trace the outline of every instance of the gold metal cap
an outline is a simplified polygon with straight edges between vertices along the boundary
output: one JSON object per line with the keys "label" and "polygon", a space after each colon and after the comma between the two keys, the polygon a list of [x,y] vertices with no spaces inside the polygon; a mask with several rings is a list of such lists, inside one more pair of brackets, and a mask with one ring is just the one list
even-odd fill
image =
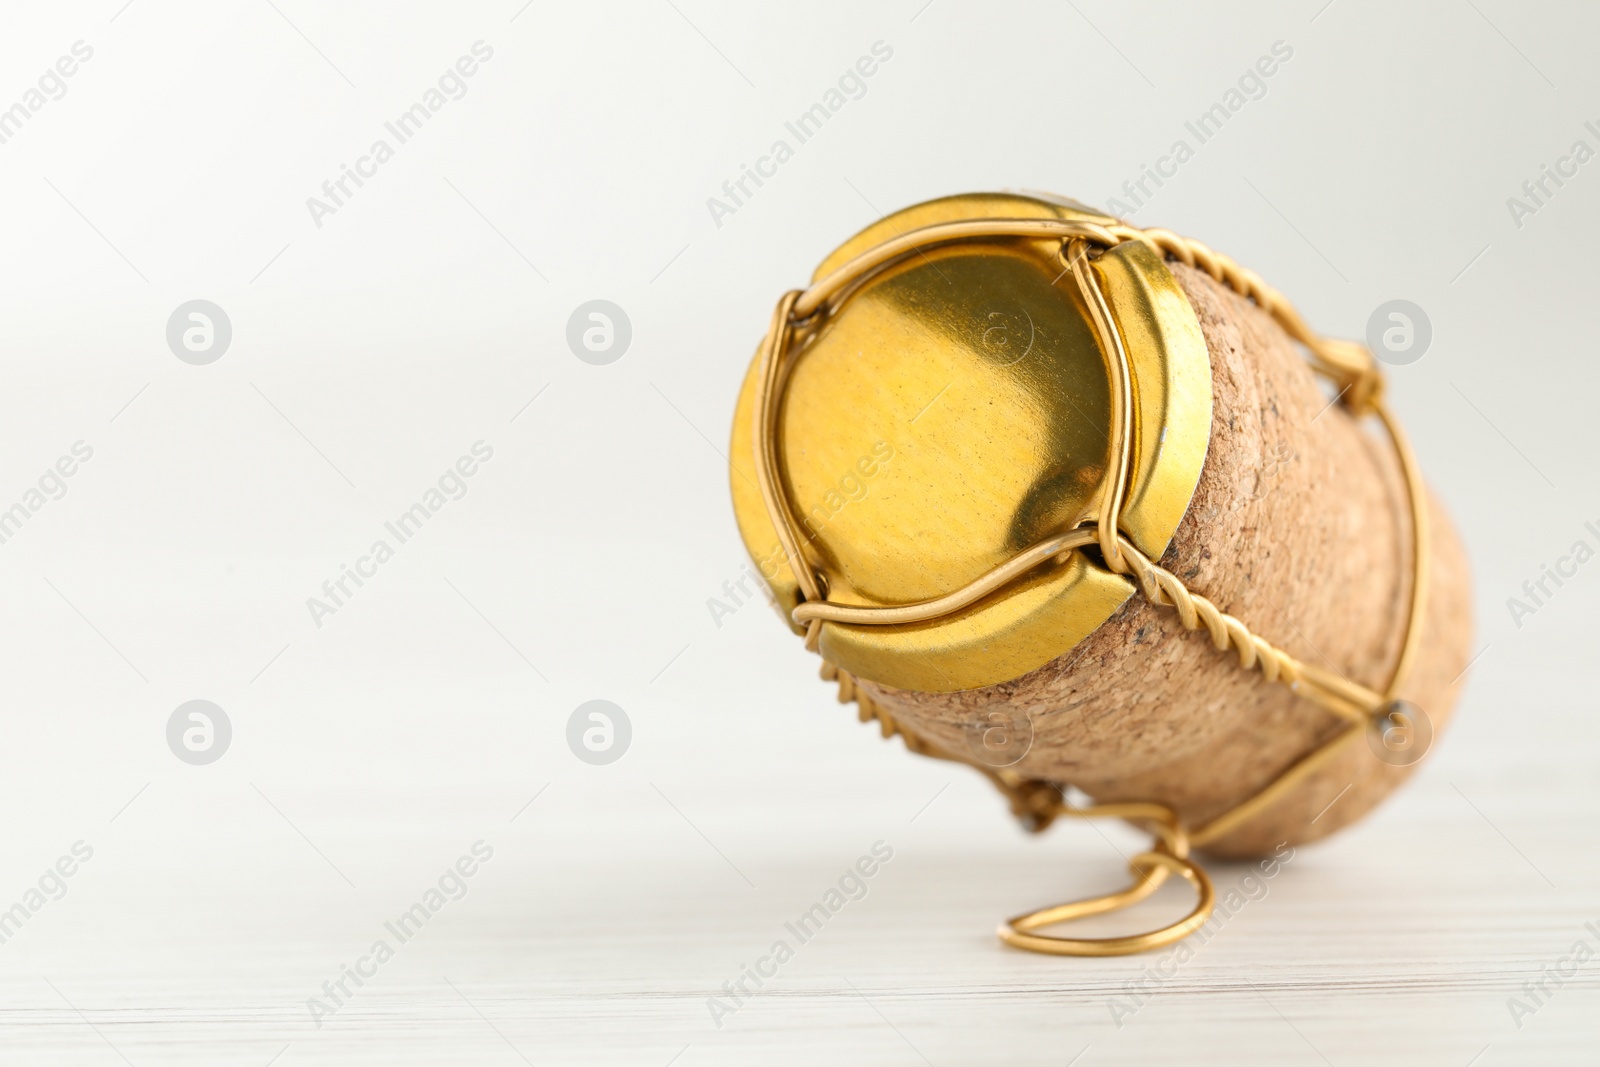
{"label": "gold metal cap", "polygon": [[[807,340],[783,383],[777,417],[777,474],[798,521],[806,563],[825,578],[830,603],[890,607],[931,599],[962,587],[1050,535],[1094,519],[1108,462],[1111,385],[1091,314],[1060,255],[1060,240],[991,238],[924,250],[866,278]],[[1118,528],[1143,554],[1159,559],[1187,508],[1205,458],[1211,419],[1211,368],[1201,328],[1182,290],[1153,247],[1133,240],[1103,252],[1092,264],[1130,358],[1134,404],[1131,476]],[[903,689],[946,693],[1012,680],[1055,659],[1107,620],[1135,590],[1131,581],[1090,563],[1079,550],[942,619],[894,626],[822,623],[819,648],[826,659],[853,675]],[[848,240],[817,268],[818,280],[867,250],[920,227],[968,219],[1065,219],[1107,224],[1115,221],[1079,204],[1036,195],[972,194],[935,200],[892,214]],[[801,594],[758,486],[752,441],[758,368],[753,363],[736,407],[730,456],[733,503],[743,539],[787,620]]]}

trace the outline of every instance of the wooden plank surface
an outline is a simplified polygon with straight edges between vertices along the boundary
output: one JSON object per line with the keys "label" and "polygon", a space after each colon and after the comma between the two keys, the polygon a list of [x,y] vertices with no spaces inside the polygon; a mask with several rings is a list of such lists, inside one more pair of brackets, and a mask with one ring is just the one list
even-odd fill
{"label": "wooden plank surface", "polygon": [[[0,626],[0,1063],[47,1067],[611,1064],[1430,1065],[1594,1064],[1600,1019],[1600,662],[1600,476],[1593,431],[1600,170],[1545,178],[1594,133],[1600,15],[1586,5],[1326,3],[1108,4],[845,3],[341,4],[99,0],[6,7],[0,24],[0,117],[38,85],[42,104],[0,146],[6,249],[0,267],[0,518]],[[1204,240],[1263,275],[1330,336],[1359,337],[1385,301],[1414,300],[1433,324],[1426,359],[1389,369],[1392,400],[1473,558],[1477,657],[1457,720],[1413,783],[1369,818],[1256,882],[1242,866],[1212,869],[1234,915],[1189,958],[1057,959],[1006,950],[992,934],[1000,917],[1119,886],[1139,834],[1074,823],[1030,839],[976,774],[909,755],[834,703],[809,654],[738,584],[747,566],[729,508],[725,446],[735,393],[773,302],[840,241],[894,208],[950,192],[1050,188]],[[494,54],[330,216],[307,207],[481,40]],[[200,297],[226,309],[232,347],[207,366],[182,358],[165,331],[176,309]],[[571,716],[595,698],[624,708],[633,733],[622,759],[593,766],[568,745]],[[199,698],[223,708],[233,735],[220,760],[194,766],[168,744],[174,712]],[[844,103],[729,213],[708,206],[830,92]],[[598,297],[625,309],[632,347],[597,366],[567,340],[574,313]],[[94,49],[58,93],[39,78],[79,41]],[[1187,906],[1175,888],[1127,919],[1154,922]],[[437,495],[425,526],[402,540],[387,525]],[[1187,125],[1236,96],[1225,127],[1200,140]],[[358,584],[345,577],[386,537],[395,552]],[[879,842],[893,853],[859,883],[845,876]],[[829,917],[816,932],[789,930],[820,903]],[[755,965],[772,972],[749,997],[735,985]],[[877,54],[864,90],[840,79]]]}

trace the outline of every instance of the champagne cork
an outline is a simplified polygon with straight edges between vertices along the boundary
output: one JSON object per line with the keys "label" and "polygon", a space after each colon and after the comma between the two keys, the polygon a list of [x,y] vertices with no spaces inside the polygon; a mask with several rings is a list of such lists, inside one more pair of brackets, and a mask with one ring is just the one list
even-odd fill
{"label": "champagne cork", "polygon": [[[1315,336],[1257,276],[1165,231],[1137,231],[1080,205],[1048,197],[980,194],[917,205],[867,228],[822,263],[809,290],[784,298],[735,410],[731,483],[742,534],[785,619],[825,659],[824,673],[921,752],[974,762],[1006,787],[1073,786],[1097,801],[1163,804],[1183,827],[1203,826],[1269,790],[1270,802],[1200,840],[1209,853],[1244,857],[1323,837],[1362,817],[1403,780],[1449,721],[1471,648],[1468,564],[1448,519],[1404,463],[1406,445],[1374,429],[1380,383],[1365,352]],[[1131,561],[1146,558],[1234,622],[1234,647],[1219,651],[1222,630],[1166,603]],[[1327,747],[1390,697],[1408,701],[1406,754],[1396,759],[1377,729],[1367,742]],[[1167,833],[1156,859],[1202,887],[1179,831]],[[1000,723],[1006,739],[998,760],[973,743]],[[1124,949],[1084,942],[1071,950],[1089,955]],[[1413,651],[1395,691],[1389,685],[1407,646]],[[1285,773],[1319,751],[1310,773]],[[1147,888],[1163,876],[1135,863]],[[1345,387],[1335,396],[1312,364]]]}

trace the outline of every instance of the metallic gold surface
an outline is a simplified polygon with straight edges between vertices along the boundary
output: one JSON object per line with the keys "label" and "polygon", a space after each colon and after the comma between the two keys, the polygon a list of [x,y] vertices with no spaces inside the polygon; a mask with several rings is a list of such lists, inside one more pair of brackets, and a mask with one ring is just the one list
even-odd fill
{"label": "metallic gold surface", "polygon": [[[1091,313],[1060,255],[1061,240],[994,239],[921,250],[869,277],[804,340],[781,390],[776,467],[802,536],[805,562],[828,579],[827,600],[838,605],[890,606],[928,600],[961,588],[1045,538],[1097,518],[1108,455],[1112,391]],[[1206,347],[1192,309],[1156,250],[1127,241],[1098,255],[1093,267],[1127,351],[1133,391],[1131,469],[1118,528],[1148,557],[1159,557],[1186,509],[1203,463],[1210,429],[1211,380]],[[1134,584],[1073,554],[968,607],[933,621],[904,625],[821,624],[820,649],[827,659],[853,674],[896,687],[936,692],[970,689],[1019,677],[1062,654],[1104,622],[1133,592]],[[751,443],[757,386],[753,365],[736,409],[731,456],[735,510],[744,540],[787,617],[801,597],[758,486]],[[890,216],[854,237],[818,267],[819,280],[861,253],[918,227],[977,218],[1053,219],[1112,222],[1089,211],[1035,197],[974,194],[927,203]]]}

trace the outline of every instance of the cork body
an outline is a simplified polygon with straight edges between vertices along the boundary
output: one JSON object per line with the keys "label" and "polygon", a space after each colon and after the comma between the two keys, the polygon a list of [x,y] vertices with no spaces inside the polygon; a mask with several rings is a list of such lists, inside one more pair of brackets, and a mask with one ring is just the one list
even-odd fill
{"label": "cork body", "polygon": [[[1297,347],[1264,312],[1201,272],[1172,262],[1171,268],[1198,316],[1210,355],[1215,398],[1208,452],[1192,502],[1160,564],[1193,589],[1298,659],[1382,690],[1399,652],[1410,593],[1409,511],[1398,463],[1380,429],[1329,403]],[[1193,827],[1258,793],[1292,763],[1343,728],[1343,721],[1214,648],[1205,632],[1185,632],[1173,611],[1135,596],[1087,638],[1050,663],[1010,682],[954,693],[923,693],[858,682],[906,728],[939,748],[963,753],[967,734],[997,710],[1030,718],[1034,742],[1014,768],[1025,775],[1079,788],[1098,800],[1145,799],[1169,804]],[[1415,768],[1384,763],[1364,744],[1355,744],[1262,813],[1207,847],[1214,855],[1245,856],[1323,837],[1365,815]],[[1432,570],[1421,649],[1401,693],[1431,719],[1435,746],[1449,719],[1471,651],[1471,594],[1467,560],[1447,516],[1430,498]]]}

